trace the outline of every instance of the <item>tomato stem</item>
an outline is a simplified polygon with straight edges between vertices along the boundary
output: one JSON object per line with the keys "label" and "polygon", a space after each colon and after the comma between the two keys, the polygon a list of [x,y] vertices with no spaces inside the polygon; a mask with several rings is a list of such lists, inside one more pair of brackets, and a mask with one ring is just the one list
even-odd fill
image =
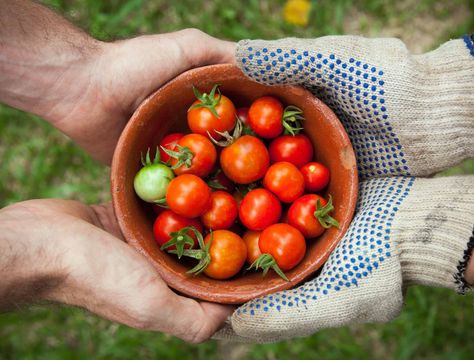
{"label": "tomato stem", "polygon": [[291,105],[285,108],[282,119],[282,124],[285,130],[284,133],[294,135],[298,134],[302,129],[303,131],[302,122],[305,120],[302,110],[295,106]]}
{"label": "tomato stem", "polygon": [[185,250],[185,246],[188,245],[191,249],[194,245],[194,240],[189,234],[190,231],[194,233],[198,239],[198,236],[202,236],[196,228],[192,226],[188,226],[181,229],[179,231],[170,233],[171,239],[161,246],[160,250],[165,250],[175,245],[176,250],[170,250],[169,253],[175,253],[179,259],[183,256]]}
{"label": "tomato stem", "polygon": [[267,253],[264,253],[257,258],[247,269],[248,270],[255,268],[257,271],[260,267],[263,271],[262,276],[265,276],[270,268],[271,268],[282,278],[287,281],[289,281],[289,280],[284,273],[280,268],[276,262],[276,261],[272,255]]}
{"label": "tomato stem", "polygon": [[[194,227],[190,226],[185,228],[180,231],[187,229],[193,231],[196,236],[199,245],[199,249],[183,249],[182,255],[193,258],[199,260],[198,264],[191,269],[186,272],[191,274],[197,275],[204,271],[209,265],[211,261],[211,258],[209,250],[212,242],[212,231],[210,239],[207,244],[205,244],[201,233]],[[178,255],[178,246],[176,246],[177,249],[169,251],[170,252]]]}
{"label": "tomato stem", "polygon": [[162,150],[169,156],[177,160],[177,163],[171,167],[174,170],[182,166],[187,166],[185,167],[190,168],[192,165],[192,161],[194,157],[194,153],[187,147],[183,147],[178,144],[177,143],[176,147],[178,151],[171,150],[161,146]]}
{"label": "tomato stem", "polygon": [[[209,94],[205,93],[201,93],[197,88],[193,86],[193,92],[195,96],[200,102],[200,103],[191,106],[188,110],[188,113],[192,109],[197,108],[204,107],[208,109],[217,119],[221,119],[217,112],[215,107],[219,104],[222,96],[219,88],[220,84],[215,84]],[[218,92],[218,97],[215,96],[216,91]]]}
{"label": "tomato stem", "polygon": [[242,135],[243,125],[243,124],[240,119],[237,118],[235,127],[234,128],[232,135],[230,135],[228,131],[222,132],[215,130],[213,131],[225,138],[225,140],[218,140],[214,139],[209,131],[207,131],[207,133],[211,141],[215,144],[221,147],[225,147],[229,146],[233,143]]}
{"label": "tomato stem", "polygon": [[332,203],[332,197],[333,196],[329,195],[329,199],[326,205],[325,206],[321,206],[320,199],[317,200],[316,205],[316,210],[314,213],[314,215],[318,220],[323,227],[327,229],[333,226],[339,229],[340,225],[337,220],[330,216],[329,213],[333,211],[334,207]]}
{"label": "tomato stem", "polygon": [[150,148],[148,148],[146,154],[145,158],[143,157],[143,153],[141,153],[141,163],[143,166],[143,167],[152,165],[157,164],[159,164],[161,159],[160,158],[160,153],[158,147],[157,147],[153,161],[151,161],[150,154]]}

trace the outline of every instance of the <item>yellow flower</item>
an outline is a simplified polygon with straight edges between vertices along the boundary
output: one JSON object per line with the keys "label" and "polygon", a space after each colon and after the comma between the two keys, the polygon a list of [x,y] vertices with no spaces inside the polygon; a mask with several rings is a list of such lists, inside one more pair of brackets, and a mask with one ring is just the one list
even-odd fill
{"label": "yellow flower", "polygon": [[288,0],[285,5],[283,10],[283,14],[286,21],[291,24],[302,26],[306,26],[308,23],[310,10],[311,8],[311,4],[310,0]]}

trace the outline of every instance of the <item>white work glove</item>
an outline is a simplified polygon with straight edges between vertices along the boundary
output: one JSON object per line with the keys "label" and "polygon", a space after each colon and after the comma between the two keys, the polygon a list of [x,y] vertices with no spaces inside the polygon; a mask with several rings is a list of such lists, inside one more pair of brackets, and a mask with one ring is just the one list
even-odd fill
{"label": "white work glove", "polygon": [[304,86],[325,102],[336,112],[349,134],[356,154],[361,182],[358,204],[353,222],[317,277],[294,289],[273,294],[248,302],[237,309],[225,327],[214,337],[249,342],[269,342],[309,335],[321,329],[357,323],[390,321],[401,312],[404,288],[416,284],[450,288],[461,293],[468,289],[464,273],[474,242],[474,176],[464,176],[428,179],[418,177],[433,174],[474,155],[474,45],[471,37],[448,42],[436,50],[423,55],[411,55],[401,41],[394,39],[369,39],[352,36],[330,36],[317,39],[286,39],[275,41],[240,41],[236,52],[237,62],[248,77],[266,84],[292,84]]}

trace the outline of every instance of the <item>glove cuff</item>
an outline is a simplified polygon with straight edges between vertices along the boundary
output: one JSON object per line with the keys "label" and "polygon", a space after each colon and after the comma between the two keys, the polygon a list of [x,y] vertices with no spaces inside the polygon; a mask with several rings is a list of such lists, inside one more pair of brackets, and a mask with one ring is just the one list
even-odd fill
{"label": "glove cuff", "polygon": [[471,288],[464,279],[464,273],[474,245],[473,227],[474,221],[474,177],[470,176],[429,179],[417,179],[412,188],[410,195],[402,204],[398,215],[393,224],[393,237],[397,243],[402,273],[404,287],[417,284],[430,286],[451,288],[460,293],[464,293]]}

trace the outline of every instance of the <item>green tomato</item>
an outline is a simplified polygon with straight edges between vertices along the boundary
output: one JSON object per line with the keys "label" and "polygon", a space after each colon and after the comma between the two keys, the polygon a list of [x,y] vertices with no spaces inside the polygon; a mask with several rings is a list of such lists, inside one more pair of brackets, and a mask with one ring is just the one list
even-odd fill
{"label": "green tomato", "polygon": [[153,203],[164,199],[166,196],[167,189],[170,182],[174,177],[173,171],[167,166],[161,163],[156,164],[148,164],[138,171],[134,179],[134,188],[137,195],[143,200],[147,202]]}

